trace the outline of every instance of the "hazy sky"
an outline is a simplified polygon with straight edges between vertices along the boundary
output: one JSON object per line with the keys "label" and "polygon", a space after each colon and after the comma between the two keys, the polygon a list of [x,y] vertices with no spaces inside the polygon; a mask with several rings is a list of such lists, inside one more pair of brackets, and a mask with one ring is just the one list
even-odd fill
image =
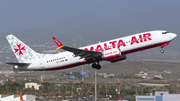
{"label": "hazy sky", "polygon": [[180,0],[88,0],[37,0],[1,0],[0,3],[0,32],[21,31],[32,29],[36,29],[41,28],[52,26],[60,23],[77,16],[86,15],[98,16],[111,17],[117,17],[134,13],[138,12],[143,11],[146,9],[150,9],[156,6],[164,7],[169,8],[171,7],[180,5]]}

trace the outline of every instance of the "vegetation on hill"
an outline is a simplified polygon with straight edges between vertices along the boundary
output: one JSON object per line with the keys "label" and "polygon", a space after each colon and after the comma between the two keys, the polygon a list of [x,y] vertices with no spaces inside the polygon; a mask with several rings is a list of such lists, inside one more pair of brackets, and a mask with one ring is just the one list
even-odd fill
{"label": "vegetation on hill", "polygon": [[[42,86],[38,89],[40,90],[35,90],[34,87],[30,88],[24,88],[24,84],[29,81],[23,81],[13,82],[9,81],[2,85],[0,85],[0,93],[4,95],[19,94],[19,91],[22,91],[23,95],[25,94],[36,95],[37,97],[50,98],[70,99],[72,99],[72,94],[74,99],[82,98],[87,99],[93,99],[94,97],[94,83],[86,83],[80,82],[82,83],[76,83],[70,82],[66,84],[61,84],[61,86],[55,85],[56,84],[51,84],[47,82],[42,82],[41,84]],[[134,84],[135,83],[124,82],[104,83],[106,82],[98,83],[97,86],[97,97],[99,98],[103,98],[110,97],[110,99],[117,99],[118,96],[117,91],[118,90],[119,90],[120,88],[122,100],[123,99],[131,100],[135,98],[135,95],[145,95],[151,93],[155,94],[155,91],[168,91],[171,93],[179,93],[180,91],[179,89],[180,85],[177,84],[180,82],[176,81],[171,81],[170,84],[170,86],[158,87],[151,87]],[[39,81],[35,81],[33,82],[37,82]]]}

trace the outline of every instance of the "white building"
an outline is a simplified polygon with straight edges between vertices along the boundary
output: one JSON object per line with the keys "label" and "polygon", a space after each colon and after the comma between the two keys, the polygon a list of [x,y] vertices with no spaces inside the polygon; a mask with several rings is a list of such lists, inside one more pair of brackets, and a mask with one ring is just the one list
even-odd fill
{"label": "white building", "polygon": [[154,97],[153,95],[147,96],[136,96],[136,101],[180,101],[180,94],[169,94],[169,92],[167,91],[163,92],[155,92],[155,93]]}
{"label": "white building", "polygon": [[25,83],[25,88],[32,88],[34,85],[34,89],[39,90],[39,87],[42,85],[35,83]]}

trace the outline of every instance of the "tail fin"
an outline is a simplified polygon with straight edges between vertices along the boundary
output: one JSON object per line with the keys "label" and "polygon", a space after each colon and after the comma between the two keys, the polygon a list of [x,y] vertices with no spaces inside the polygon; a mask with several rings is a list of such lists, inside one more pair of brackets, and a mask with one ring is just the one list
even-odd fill
{"label": "tail fin", "polygon": [[20,101],[24,101],[22,97],[21,90],[20,93]]}
{"label": "tail fin", "polygon": [[122,101],[120,97],[120,91],[118,91],[118,101]]}
{"label": "tail fin", "polygon": [[45,55],[37,53],[21,41],[13,35],[7,35],[6,37],[12,49],[12,50],[14,53],[16,57],[20,64],[21,63],[31,63],[32,60],[35,59],[41,58],[45,56]]}

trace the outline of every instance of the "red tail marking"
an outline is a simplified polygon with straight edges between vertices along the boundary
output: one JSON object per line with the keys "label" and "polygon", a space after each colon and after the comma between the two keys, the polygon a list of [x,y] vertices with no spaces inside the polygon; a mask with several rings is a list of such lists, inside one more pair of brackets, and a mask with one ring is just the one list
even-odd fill
{"label": "red tail marking", "polygon": [[120,97],[120,91],[118,91],[118,101],[122,101]]}
{"label": "red tail marking", "polygon": [[19,50],[19,57],[22,53],[23,56],[23,54],[22,50],[26,51],[25,47],[24,45],[21,49],[21,42],[20,44],[16,44],[18,48],[19,49],[14,48],[16,54]]}
{"label": "red tail marking", "polygon": [[22,97],[21,90],[20,93],[20,101],[24,101]]}

